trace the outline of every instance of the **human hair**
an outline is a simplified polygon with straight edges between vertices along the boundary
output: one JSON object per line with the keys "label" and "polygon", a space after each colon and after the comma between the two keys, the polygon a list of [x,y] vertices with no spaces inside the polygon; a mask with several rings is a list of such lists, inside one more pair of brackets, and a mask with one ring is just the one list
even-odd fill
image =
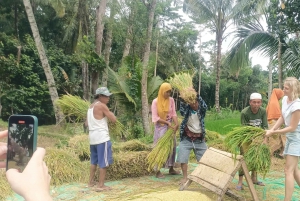
{"label": "human hair", "polygon": [[98,99],[100,96],[100,94],[95,94],[94,97],[94,99]]}
{"label": "human hair", "polygon": [[294,100],[298,98],[300,94],[300,83],[298,79],[294,77],[287,77],[284,82],[284,84],[285,84],[291,89],[292,93],[292,100]]}

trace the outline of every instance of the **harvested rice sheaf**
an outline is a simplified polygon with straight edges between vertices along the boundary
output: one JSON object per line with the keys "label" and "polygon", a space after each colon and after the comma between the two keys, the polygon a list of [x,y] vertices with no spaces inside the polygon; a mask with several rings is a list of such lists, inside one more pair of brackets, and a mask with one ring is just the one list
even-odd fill
{"label": "harvested rice sheaf", "polygon": [[196,99],[197,95],[196,91],[193,88],[193,84],[192,79],[193,81],[193,75],[191,75],[188,73],[180,73],[178,74],[174,73],[174,76],[169,79],[168,80],[172,87],[179,91],[180,95],[180,96],[185,102],[190,103],[194,103]]}
{"label": "harvested rice sheaf", "polygon": [[68,143],[70,148],[78,155],[81,160],[89,160],[90,158],[90,149],[89,138],[87,134],[82,134],[84,135],[77,135],[71,138],[70,138]]}
{"label": "harvested rice sheaf", "polygon": [[244,151],[244,156],[247,166],[249,170],[254,170],[260,173],[264,176],[269,172],[271,165],[270,150],[269,146],[263,144],[263,137],[266,131],[262,129],[263,128],[248,126],[241,127],[235,128],[230,132],[227,135],[224,141],[226,145],[231,152],[235,154],[239,154],[239,147],[243,147]]}
{"label": "harvested rice sheaf", "polygon": [[113,151],[116,152],[133,151],[149,151],[152,149],[149,146],[136,139],[135,139],[133,140],[132,140],[124,142],[118,144],[114,144],[112,147]]}
{"label": "harvested rice sheaf", "polygon": [[147,157],[148,167],[148,171],[152,171],[155,169],[159,170],[167,160],[170,153],[172,153],[174,144],[174,130],[170,129],[168,129],[164,135],[160,138],[152,150]]}
{"label": "harvested rice sheaf", "polygon": [[[86,119],[88,109],[91,104],[87,101],[80,98],[81,97],[70,95],[72,94],[66,94],[68,95],[63,95],[60,99],[56,101],[56,103],[61,109],[65,116],[65,118],[74,119],[75,119],[75,122],[81,122]],[[108,122],[109,131],[111,136],[117,136],[123,138],[125,138],[129,135],[124,125],[117,120],[116,123]]]}
{"label": "harvested rice sheaf", "polygon": [[51,177],[51,184],[54,185],[60,185],[65,183],[76,182],[84,182],[88,181],[88,177],[89,171],[85,168],[84,163],[81,162],[75,152],[70,149],[47,148],[46,149],[45,162],[48,167],[49,173]]}
{"label": "harvested rice sheaf", "polygon": [[[150,151],[144,151],[134,152],[129,151],[125,152],[113,153],[113,160],[114,158],[113,164],[112,164],[107,168],[106,177],[107,180],[118,180],[123,178],[138,177],[147,175],[151,174],[147,169],[147,162],[146,158],[149,152]],[[87,172],[88,169],[89,171],[90,166],[90,162],[86,161],[82,162]],[[99,172],[96,172],[96,182],[99,178]],[[88,181],[88,177],[86,181],[87,182]]]}

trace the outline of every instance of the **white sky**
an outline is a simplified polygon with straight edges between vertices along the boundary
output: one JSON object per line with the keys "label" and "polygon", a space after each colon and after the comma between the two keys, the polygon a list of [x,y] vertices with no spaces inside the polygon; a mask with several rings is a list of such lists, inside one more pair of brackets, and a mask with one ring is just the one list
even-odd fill
{"label": "white sky", "polygon": [[[263,70],[268,70],[269,57],[264,57],[258,52],[251,52],[249,56],[251,59],[252,57],[252,66],[259,64],[261,65]],[[230,47],[230,45],[232,42],[234,36],[232,33],[227,39],[223,41],[222,48],[222,53],[226,53]],[[206,31],[205,31],[201,34],[202,38],[202,43],[211,40],[215,40],[215,34],[211,34],[210,32]],[[177,12],[182,16],[185,21],[191,21],[191,20],[181,9]],[[209,55],[202,54],[202,55],[207,62],[209,59]],[[200,47],[195,47],[196,50],[198,51],[200,50],[197,50]],[[234,31],[232,27],[231,29],[233,31]],[[199,46],[199,41],[197,46]],[[200,29],[201,28],[197,29],[200,30]]]}

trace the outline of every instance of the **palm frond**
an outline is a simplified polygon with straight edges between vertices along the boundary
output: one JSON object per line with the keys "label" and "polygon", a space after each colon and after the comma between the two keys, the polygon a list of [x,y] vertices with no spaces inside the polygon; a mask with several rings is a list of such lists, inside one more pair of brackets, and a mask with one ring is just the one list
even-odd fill
{"label": "palm frond", "polygon": [[121,78],[117,73],[110,68],[108,66],[108,78],[109,76],[108,83],[109,87],[111,91],[114,95],[115,99],[119,102],[123,104],[132,104],[136,110],[136,103],[133,98],[129,95],[130,89],[130,88],[127,83],[123,80]]}
{"label": "palm frond", "polygon": [[148,79],[147,89],[148,87],[147,91],[148,99],[150,103],[156,96],[157,98],[157,93],[156,93],[158,90],[160,86],[163,82],[163,80],[158,76],[156,76],[154,77]]}
{"label": "palm frond", "polygon": [[278,50],[278,42],[276,38],[271,34],[263,30],[263,27],[259,24],[255,24],[251,23],[238,29],[235,36],[237,39],[233,45],[233,46],[229,52],[227,57],[224,62],[224,65],[228,65],[232,71],[236,71],[242,67],[248,64],[249,60],[249,55],[251,51],[256,51],[260,52],[264,56],[272,56],[276,54]]}

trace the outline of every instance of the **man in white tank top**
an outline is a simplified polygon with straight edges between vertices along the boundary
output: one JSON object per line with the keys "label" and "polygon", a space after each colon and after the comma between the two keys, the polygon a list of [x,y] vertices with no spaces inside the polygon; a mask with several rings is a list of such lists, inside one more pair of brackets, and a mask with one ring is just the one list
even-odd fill
{"label": "man in white tank top", "polygon": [[87,115],[87,125],[89,129],[89,136],[91,157],[90,176],[88,186],[91,187],[97,183],[94,181],[97,164],[100,169],[99,182],[95,190],[98,191],[110,190],[110,187],[104,185],[105,178],[106,174],[106,169],[109,165],[113,163],[111,144],[108,127],[107,121],[116,122],[116,116],[111,112],[107,106],[108,101],[109,103],[111,93],[109,91],[106,87],[101,87],[96,90],[94,98],[95,100],[88,110]]}

